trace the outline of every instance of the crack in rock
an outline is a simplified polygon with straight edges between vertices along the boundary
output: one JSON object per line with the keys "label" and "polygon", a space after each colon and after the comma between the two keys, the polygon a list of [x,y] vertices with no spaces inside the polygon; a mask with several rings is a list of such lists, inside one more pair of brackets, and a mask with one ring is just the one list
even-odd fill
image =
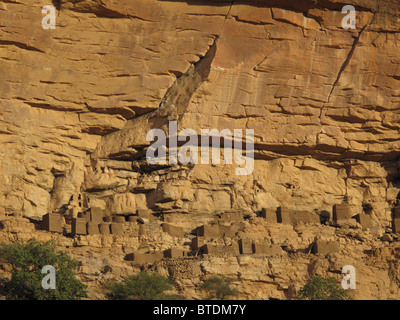
{"label": "crack in rock", "polygon": [[[175,117],[182,117],[188,106],[193,95],[197,90],[201,83],[207,80],[211,69],[211,65],[216,53],[218,37],[217,35],[204,56],[200,58],[200,60],[194,64],[192,64],[186,73],[177,78],[170,88],[168,89],[161,102],[158,111],[170,111],[170,107],[174,105]],[[173,114],[169,114],[169,116],[173,116]]]}
{"label": "crack in rock", "polygon": [[367,26],[366,24],[361,30],[359,34],[354,41],[352,45],[352,47],[347,55],[347,56],[340,69],[339,70],[337,77],[335,81],[332,86],[330,93],[328,97],[328,104],[330,101],[330,99],[333,92],[335,88],[340,80],[342,74],[344,70],[345,70],[349,63],[359,42],[359,40],[363,32]]}
{"label": "crack in rock", "polygon": [[9,40],[0,40],[0,45],[12,45],[24,50],[33,51],[43,53],[45,53],[46,52],[40,49],[29,45],[21,42]]}
{"label": "crack in rock", "polygon": [[330,92],[328,96],[327,102],[323,105],[321,109],[319,118],[321,119],[323,111],[325,107],[326,103],[329,103],[334,90],[339,82],[342,74],[349,64],[352,58],[356,48],[359,42],[360,38],[364,31],[369,25],[370,24],[366,24],[360,31],[358,35],[355,39],[350,50],[347,55],[346,58],[341,66],[339,70],[336,78],[333,84]]}
{"label": "crack in rock", "polygon": [[[211,65],[216,53],[217,47],[217,42],[222,32],[234,4],[235,0],[233,0],[230,5],[220,30],[215,37],[213,42],[203,57],[201,57],[199,61],[191,65],[187,72],[176,79],[172,86],[168,89],[161,102],[157,111],[164,111],[171,112],[167,116],[177,119],[182,117],[188,106],[193,95],[197,90],[201,83],[207,80],[209,74],[211,69]],[[165,110],[167,109],[175,109],[173,110]],[[169,108],[173,106],[175,108]]]}
{"label": "crack in rock", "polygon": [[218,38],[220,36],[223,30],[227,20],[229,16],[235,1],[236,0],[233,0],[231,3],[227,13],[225,16],[225,18],[220,30],[218,34]]}

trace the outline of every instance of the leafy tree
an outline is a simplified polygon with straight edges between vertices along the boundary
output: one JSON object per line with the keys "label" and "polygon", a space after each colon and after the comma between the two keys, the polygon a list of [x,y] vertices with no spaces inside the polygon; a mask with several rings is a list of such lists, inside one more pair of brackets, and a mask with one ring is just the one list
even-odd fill
{"label": "leafy tree", "polygon": [[165,294],[164,291],[171,290],[173,287],[169,279],[155,273],[151,274],[145,272],[141,272],[130,276],[119,283],[112,283],[107,285],[106,288],[110,291],[106,293],[107,298],[111,300],[174,300],[178,298],[178,296],[174,295]]}
{"label": "leafy tree", "polygon": [[297,296],[297,300],[350,300],[351,298],[346,290],[340,287],[336,280],[334,278],[330,278],[326,279],[320,276],[315,276],[310,282],[303,286],[303,287],[299,292]]}
{"label": "leafy tree", "polygon": [[209,299],[213,299],[215,298],[219,300],[223,300],[228,297],[230,296],[237,295],[237,290],[235,289],[230,288],[230,285],[232,281],[232,279],[224,278],[222,278],[218,276],[214,276],[204,281],[200,288],[209,292],[210,294],[211,295],[207,298]]}
{"label": "leafy tree", "polygon": [[[70,258],[67,253],[60,251],[56,252],[56,245],[53,241],[41,242],[33,238],[24,243],[0,244],[0,260],[10,265],[12,274],[10,279],[3,282],[0,289],[7,295],[22,300],[74,300],[80,297],[86,297],[85,286],[82,282],[75,278],[74,271],[78,266],[78,262]],[[42,279],[47,275],[42,273],[42,268],[47,265],[52,265],[56,271],[56,289],[43,289],[42,284]]]}

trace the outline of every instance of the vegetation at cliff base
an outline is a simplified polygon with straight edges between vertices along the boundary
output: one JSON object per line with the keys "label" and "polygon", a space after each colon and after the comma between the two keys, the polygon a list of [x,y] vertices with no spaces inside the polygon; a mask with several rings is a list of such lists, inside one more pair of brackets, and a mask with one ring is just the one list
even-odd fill
{"label": "vegetation at cliff base", "polygon": [[[0,262],[7,265],[11,270],[11,278],[3,281],[0,287],[1,292],[11,299],[26,300],[74,300],[86,296],[85,285],[79,280],[75,278],[74,271],[78,266],[78,262],[70,258],[67,253],[60,251],[56,251],[56,245],[53,241],[41,242],[33,238],[26,242],[14,243],[9,244],[5,243],[0,243]],[[47,275],[42,273],[42,268],[47,265],[53,266],[56,272],[55,283],[55,289],[44,289],[42,286],[42,280]]]}
{"label": "vegetation at cliff base", "polygon": [[209,296],[208,299],[214,299],[223,300],[231,296],[237,295],[237,290],[230,287],[232,280],[227,278],[222,278],[218,276],[214,276],[204,281],[200,288],[209,292]]}
{"label": "vegetation at cliff base", "polygon": [[107,285],[106,288],[108,291],[106,294],[107,298],[111,300],[173,300],[178,299],[177,295],[166,294],[165,292],[174,288],[171,281],[167,278],[155,273],[140,272],[138,274],[129,276],[121,282],[115,282]]}
{"label": "vegetation at cliff base", "polygon": [[299,300],[351,300],[351,298],[348,294],[347,290],[343,289],[337,282],[334,278],[330,278],[326,279],[320,276],[315,276],[311,281],[303,286],[298,293],[297,298]]}

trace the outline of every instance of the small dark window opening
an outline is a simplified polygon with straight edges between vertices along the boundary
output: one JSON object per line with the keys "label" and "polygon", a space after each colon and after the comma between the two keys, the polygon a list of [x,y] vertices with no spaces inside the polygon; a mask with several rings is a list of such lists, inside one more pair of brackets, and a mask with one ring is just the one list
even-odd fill
{"label": "small dark window opening", "polygon": [[373,209],[372,205],[368,203],[369,204],[364,204],[362,205],[364,213],[368,214],[372,214],[371,213]]}

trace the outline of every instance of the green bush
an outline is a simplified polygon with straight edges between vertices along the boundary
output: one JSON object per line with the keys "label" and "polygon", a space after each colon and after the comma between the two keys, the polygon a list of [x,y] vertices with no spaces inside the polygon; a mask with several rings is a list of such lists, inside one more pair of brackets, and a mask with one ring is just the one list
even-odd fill
{"label": "green bush", "polygon": [[214,299],[223,300],[228,297],[230,296],[237,295],[237,290],[235,289],[230,288],[230,283],[231,285],[232,280],[227,278],[222,278],[218,276],[214,276],[204,281],[200,288],[209,292],[210,295],[209,295],[208,299]]}
{"label": "green bush", "polygon": [[[0,244],[0,260],[10,265],[12,270],[11,280],[5,280],[1,285],[1,289],[3,293],[16,299],[27,300],[74,300],[80,297],[86,296],[85,285],[75,278],[74,271],[78,267],[78,262],[70,258],[65,252],[61,251],[56,252],[56,245],[53,241],[43,242],[38,241],[33,238],[25,243]],[[42,268],[46,265],[50,265],[54,267],[56,271],[56,289],[42,289],[42,279],[47,275],[42,273]]]}
{"label": "green bush", "polygon": [[320,276],[316,276],[300,290],[297,296],[297,300],[349,300],[351,299],[347,291],[340,286],[334,278],[330,278],[326,279]]}
{"label": "green bush", "polygon": [[106,290],[110,291],[106,293],[107,298],[111,300],[174,300],[178,298],[176,295],[165,294],[164,291],[174,289],[169,279],[157,274],[150,274],[145,272],[141,272],[136,275],[132,275],[125,279],[120,283],[112,283],[106,286]]}

